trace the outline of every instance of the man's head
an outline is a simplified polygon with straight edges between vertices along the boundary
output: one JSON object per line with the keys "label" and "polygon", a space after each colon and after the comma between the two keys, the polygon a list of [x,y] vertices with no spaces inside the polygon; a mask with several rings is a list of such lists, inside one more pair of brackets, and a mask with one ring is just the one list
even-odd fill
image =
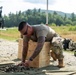
{"label": "man's head", "polygon": [[26,24],[26,23],[27,22],[23,21],[19,24],[18,29],[20,31],[23,29]]}
{"label": "man's head", "polygon": [[23,21],[19,24],[18,29],[22,35],[26,35],[31,36],[32,32],[33,34],[33,29],[32,28],[29,24],[24,21]]}

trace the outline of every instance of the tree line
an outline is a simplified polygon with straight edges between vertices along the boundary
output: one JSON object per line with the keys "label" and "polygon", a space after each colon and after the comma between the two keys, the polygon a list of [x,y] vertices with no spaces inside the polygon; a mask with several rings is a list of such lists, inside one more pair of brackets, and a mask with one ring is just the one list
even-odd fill
{"label": "tree line", "polygon": [[[34,10],[29,9],[26,11],[21,12],[21,11],[15,13],[17,14],[11,13],[9,13],[7,17],[6,15],[3,16],[4,20],[4,26],[7,27],[17,27],[21,21],[25,21],[32,25],[44,23],[42,24],[46,24],[46,13],[41,11],[41,9],[32,9]],[[52,13],[48,13],[48,24],[51,25],[62,26],[63,25],[67,26],[65,25],[76,25],[76,15],[73,13],[71,13],[70,17],[67,17],[66,13],[65,16],[63,16],[59,14],[55,11]]]}

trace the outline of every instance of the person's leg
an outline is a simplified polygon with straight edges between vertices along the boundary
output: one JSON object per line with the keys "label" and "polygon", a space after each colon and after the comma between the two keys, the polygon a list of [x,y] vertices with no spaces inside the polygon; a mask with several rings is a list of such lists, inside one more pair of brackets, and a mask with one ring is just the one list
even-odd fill
{"label": "person's leg", "polygon": [[62,42],[58,39],[57,41],[57,38],[55,42],[54,40],[52,43],[52,51],[53,51],[55,55],[58,60],[58,67],[61,67],[59,68],[64,67],[63,58],[64,58],[63,53],[63,49]]}
{"label": "person's leg", "polygon": [[51,51],[51,53],[50,51],[51,56],[55,62],[57,60],[55,52],[53,50],[52,38],[50,42],[51,48],[50,47]]}
{"label": "person's leg", "polygon": [[62,68],[63,66],[64,68],[64,60],[63,60],[64,58],[63,53],[63,49],[60,49],[59,52],[59,54],[57,54],[58,62],[58,67]]}
{"label": "person's leg", "polygon": [[55,62],[57,60],[56,55],[52,50],[51,55],[51,56]]}

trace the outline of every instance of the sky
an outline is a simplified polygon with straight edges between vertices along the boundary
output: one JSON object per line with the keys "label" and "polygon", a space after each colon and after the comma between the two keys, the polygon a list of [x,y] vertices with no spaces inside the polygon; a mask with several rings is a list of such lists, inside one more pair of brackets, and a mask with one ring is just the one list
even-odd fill
{"label": "sky", "polygon": [[[8,15],[11,11],[11,13],[15,13],[21,10],[21,11],[25,11],[29,9],[34,9],[35,8],[40,9],[38,8],[43,9],[47,10],[46,9],[46,0],[0,0],[0,6],[3,6],[2,11],[2,15],[5,15],[3,14]],[[76,0],[47,0],[49,1],[48,10],[63,11],[61,12],[70,13],[75,13],[76,15],[76,7],[75,9],[76,5]]]}

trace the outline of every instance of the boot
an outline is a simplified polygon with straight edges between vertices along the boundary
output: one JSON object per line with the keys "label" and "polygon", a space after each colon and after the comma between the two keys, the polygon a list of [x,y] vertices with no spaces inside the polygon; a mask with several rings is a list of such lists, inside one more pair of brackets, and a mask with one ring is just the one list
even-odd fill
{"label": "boot", "polygon": [[51,56],[55,62],[57,60],[56,56],[54,52],[51,52]]}
{"label": "boot", "polygon": [[59,68],[63,68],[64,66],[63,59],[59,59],[61,60],[58,60],[58,66]]}

